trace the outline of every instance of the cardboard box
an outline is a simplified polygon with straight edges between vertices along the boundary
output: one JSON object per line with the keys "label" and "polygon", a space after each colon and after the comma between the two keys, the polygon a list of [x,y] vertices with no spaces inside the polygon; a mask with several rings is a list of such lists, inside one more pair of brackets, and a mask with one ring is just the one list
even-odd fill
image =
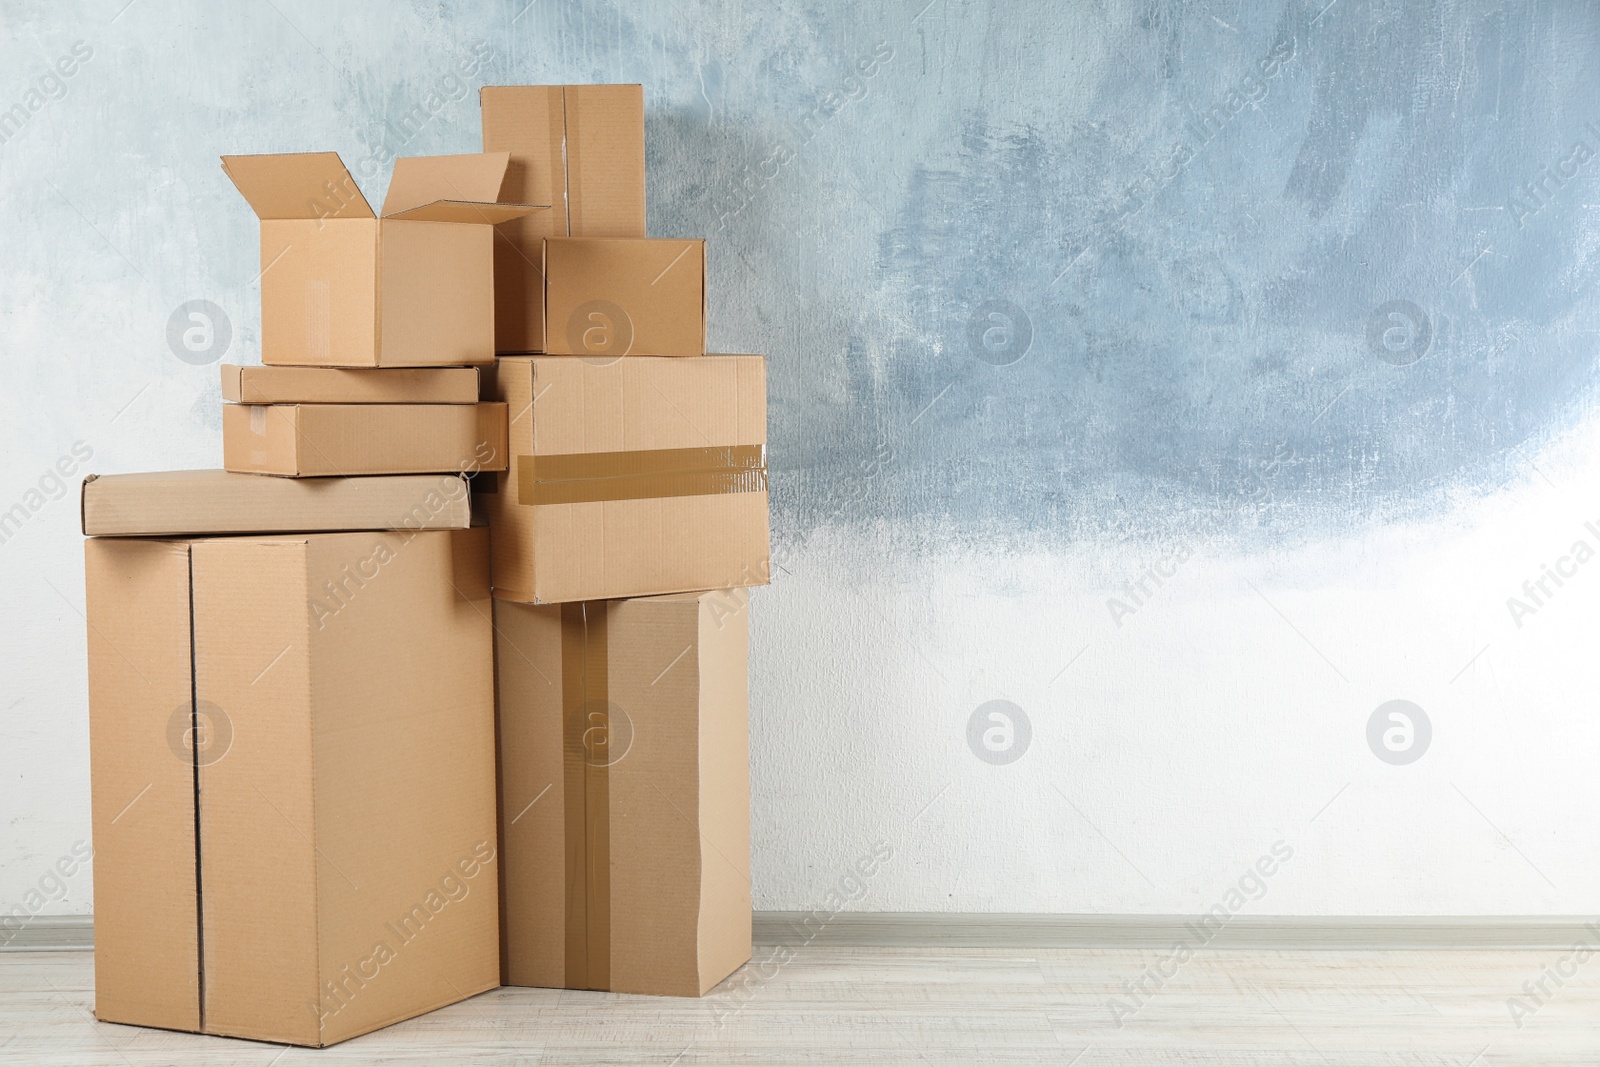
{"label": "cardboard box", "polygon": [[494,471],[506,469],[506,406],[497,402],[470,405],[342,404],[224,405],[223,432],[224,466],[228,471],[297,477],[310,476]]}
{"label": "cardboard box", "polygon": [[492,362],[494,355],[493,224],[528,215],[537,205],[496,203],[509,158],[506,153],[397,159],[380,219],[373,212],[336,153],[319,153],[222,157],[223,168],[261,220],[262,362],[269,365],[370,366],[441,366]]}
{"label": "cardboard box", "polygon": [[510,201],[555,205],[553,209],[499,225],[495,253],[496,307],[496,348],[503,353],[536,353],[544,350],[542,240],[547,237],[645,237],[646,226],[644,122],[643,94],[641,85],[586,85],[578,86],[493,86],[480,89],[484,151],[511,153],[502,195]]}
{"label": "cardboard box", "polygon": [[494,478],[494,491],[480,493],[492,530],[495,596],[527,603],[558,603],[765,584],[769,579],[765,364],[760,356],[718,355],[694,359],[631,357],[604,364],[562,356],[502,357],[485,385],[513,413],[509,434],[510,469]]}
{"label": "cardboard box", "polygon": [[554,606],[495,603],[501,773],[504,983],[679,996],[701,996],[749,959],[751,951],[746,593],[736,591]]}
{"label": "cardboard box", "polygon": [[446,532],[320,534],[295,538],[91,539],[85,545],[94,867],[95,1011],[100,1020],[311,1046],[329,1045],[496,987],[499,964],[492,644],[485,529]]}
{"label": "cardboard box", "polygon": [[546,353],[606,357],[630,355],[697,356],[706,352],[704,240],[551,238],[544,243]]}
{"label": "cardboard box", "polygon": [[82,533],[92,536],[181,536],[250,533],[287,533],[368,530],[460,529],[472,525],[468,480],[461,475],[409,475],[354,478],[271,478],[213,470],[195,470],[86,476],[81,488]]}
{"label": "cardboard box", "polygon": [[476,367],[351,369],[311,367],[242,366],[223,364],[221,370],[223,399],[248,404],[314,403],[369,403],[470,404],[479,401],[479,375]]}

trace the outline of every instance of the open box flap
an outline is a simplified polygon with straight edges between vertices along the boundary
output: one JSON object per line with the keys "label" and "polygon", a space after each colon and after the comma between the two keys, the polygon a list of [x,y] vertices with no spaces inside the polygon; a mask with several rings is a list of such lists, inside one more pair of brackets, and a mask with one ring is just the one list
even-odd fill
{"label": "open box flap", "polygon": [[386,215],[387,219],[440,222],[497,224],[525,216],[539,210],[549,210],[547,205],[485,203],[454,200],[440,200],[414,208]]}
{"label": "open box flap", "polygon": [[381,215],[391,217],[440,201],[452,201],[491,204],[497,201],[509,162],[509,152],[497,152],[442,156],[397,158]]}
{"label": "open box flap", "polygon": [[336,152],[222,156],[222,168],[261,219],[372,218],[374,213]]}

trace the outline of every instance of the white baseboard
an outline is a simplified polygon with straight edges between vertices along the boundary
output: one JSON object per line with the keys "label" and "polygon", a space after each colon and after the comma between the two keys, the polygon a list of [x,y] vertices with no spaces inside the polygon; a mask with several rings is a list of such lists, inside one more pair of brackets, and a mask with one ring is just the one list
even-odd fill
{"label": "white baseboard", "polygon": [[[753,937],[757,945],[936,948],[1071,949],[1166,948],[1181,940],[1194,941],[1202,919],[1198,916],[983,913],[845,912],[829,918],[824,912],[768,911],[754,914]],[[1235,916],[1216,928],[1206,945],[1212,949],[1337,950],[1565,949],[1581,941],[1600,944],[1600,918],[1511,916],[1376,917]],[[0,927],[0,951],[90,950],[93,946],[93,916],[38,916],[12,933],[9,942]]]}
{"label": "white baseboard", "polygon": [[6,921],[0,921],[0,951],[88,950],[93,948],[93,919],[91,915],[49,916],[30,917],[19,927],[11,929]]}
{"label": "white baseboard", "polygon": [[840,913],[829,919],[824,912],[756,912],[753,937],[757,944],[820,945],[851,947],[1122,949],[1126,948],[1165,949],[1180,941],[1204,940],[1209,948],[1287,950],[1546,949],[1567,948],[1582,940],[1600,945],[1600,919],[1573,917],[1478,916],[1369,917],[1233,916],[1224,923],[1214,919],[1208,940],[1200,916],[1122,914],[1098,915],[1007,913]]}

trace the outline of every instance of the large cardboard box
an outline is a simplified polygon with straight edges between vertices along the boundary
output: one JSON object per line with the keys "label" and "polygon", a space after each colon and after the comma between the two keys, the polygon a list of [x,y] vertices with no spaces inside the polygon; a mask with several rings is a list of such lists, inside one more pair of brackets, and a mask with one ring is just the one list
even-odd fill
{"label": "large cardboard box", "polygon": [[295,477],[505,470],[506,462],[506,405],[492,402],[467,405],[348,404],[224,405],[223,431],[224,467],[227,471]]}
{"label": "large cardboard box", "polygon": [[223,168],[261,220],[262,362],[269,365],[372,366],[441,366],[492,362],[494,355],[493,225],[539,210],[537,205],[496,203],[508,162],[507,153],[397,159],[380,219],[373,211],[336,153],[318,153],[223,157]]}
{"label": "large cardboard box", "polygon": [[93,822],[96,1016],[101,1020],[312,1046],[328,1045],[474,995],[498,984],[498,913],[492,647],[485,530],[175,540],[90,539],[85,546]]}
{"label": "large cardboard box", "polygon": [[372,368],[356,369],[313,367],[249,366],[222,364],[221,369],[223,399],[248,404],[316,403],[367,403],[472,404],[479,400],[479,375],[476,367],[412,368]]}
{"label": "large cardboard box", "polygon": [[273,478],[216,470],[192,470],[86,476],[80,493],[82,532],[91,536],[180,536],[215,534],[447,529],[466,528],[472,524],[468,478],[461,475],[408,475],[353,478]]}
{"label": "large cardboard box", "polygon": [[630,355],[697,356],[706,352],[705,260],[703,240],[554,238],[544,242],[546,353],[606,357]]}
{"label": "large cardboard box", "polygon": [[542,244],[545,237],[645,237],[646,231],[644,118],[642,85],[527,86],[489,86],[480,91],[484,151],[511,153],[502,196],[511,201],[554,205],[553,209],[499,225],[495,251],[496,311],[496,348],[503,353],[536,353],[544,350]]}
{"label": "large cardboard box", "polygon": [[495,596],[527,603],[557,603],[765,584],[769,579],[765,364],[760,356],[716,355],[693,359],[630,357],[605,363],[562,356],[508,357],[499,360],[488,388],[512,412],[508,441],[510,468],[494,479],[494,491],[481,494],[492,530]]}
{"label": "large cardboard box", "polygon": [[501,772],[502,874],[504,885],[504,983],[683,996],[701,996],[751,957],[746,593],[737,591],[554,606],[495,603]]}

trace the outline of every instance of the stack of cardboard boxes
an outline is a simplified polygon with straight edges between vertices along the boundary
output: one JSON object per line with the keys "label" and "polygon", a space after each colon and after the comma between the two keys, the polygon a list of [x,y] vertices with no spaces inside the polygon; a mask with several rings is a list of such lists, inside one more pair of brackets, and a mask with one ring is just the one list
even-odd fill
{"label": "stack of cardboard boxes", "polygon": [[225,158],[224,168],[261,220],[262,367],[224,366],[224,470],[92,477],[84,482],[96,888],[96,1015],[109,1021],[324,1046],[507,983],[699,996],[749,958],[750,918],[745,611],[741,587],[765,582],[768,570],[764,363],[759,356],[706,356],[703,243],[645,239],[643,101],[639,85],[485,88],[484,154],[399,160],[379,218],[334,153]]}

